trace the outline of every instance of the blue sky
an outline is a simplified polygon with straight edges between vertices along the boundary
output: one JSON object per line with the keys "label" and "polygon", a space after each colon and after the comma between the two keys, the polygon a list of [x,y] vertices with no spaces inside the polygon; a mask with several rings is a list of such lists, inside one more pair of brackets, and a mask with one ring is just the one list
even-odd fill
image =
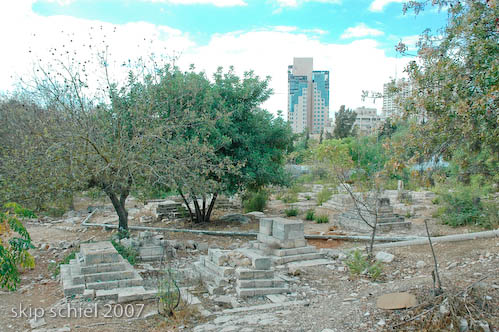
{"label": "blue sky", "polygon": [[165,53],[181,54],[179,64],[193,64],[210,74],[216,67],[234,65],[240,70],[254,69],[261,76],[272,75],[272,86],[276,94],[265,106],[274,113],[279,109],[286,110],[286,71],[294,56],[314,56],[314,69],[331,71],[331,114],[342,104],[352,107],[364,105],[360,100],[360,90],[365,89],[380,90],[389,77],[402,75],[404,65],[410,59],[399,57],[393,48],[401,39],[413,46],[418,36],[426,27],[435,30],[445,25],[446,13],[435,10],[428,10],[417,16],[402,13],[402,0],[144,0],[19,0],[3,2],[0,6],[0,28],[12,32],[9,36],[2,35],[3,45],[11,41],[12,49],[9,55],[1,55],[9,79],[0,80],[0,89],[7,90],[12,83],[29,65],[28,60],[24,54],[27,46],[36,54],[43,54],[43,47],[49,44],[53,46],[61,38],[57,35],[60,31],[82,33],[92,26],[103,25],[108,28],[117,27],[119,31],[113,44],[118,54],[129,53],[136,56],[140,51],[130,49],[131,41],[138,43],[145,38],[153,40],[155,46],[161,44]]}

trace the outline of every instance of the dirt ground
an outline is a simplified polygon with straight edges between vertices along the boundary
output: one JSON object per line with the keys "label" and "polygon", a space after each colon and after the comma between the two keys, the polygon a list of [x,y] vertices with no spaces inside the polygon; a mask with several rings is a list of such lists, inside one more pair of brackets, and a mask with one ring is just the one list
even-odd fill
{"label": "dirt ground", "polygon": [[[88,199],[82,199],[77,204],[77,221],[72,223],[49,220],[26,222],[27,228],[37,249],[32,250],[36,263],[35,269],[24,271],[19,289],[14,292],[0,291],[0,331],[31,331],[29,319],[43,310],[46,323],[43,328],[58,328],[69,327],[71,331],[184,331],[216,321],[187,308],[180,311],[175,319],[167,319],[154,313],[157,307],[155,301],[129,304],[129,318],[120,311],[124,306],[88,303],[75,299],[65,300],[59,280],[54,278],[49,267],[61,260],[73,250],[60,248],[61,241],[76,244],[86,241],[109,240],[114,232],[100,227],[85,228],[80,223],[87,214]],[[387,311],[376,308],[376,297],[386,293],[398,291],[407,291],[416,295],[421,303],[427,297],[432,286],[433,259],[428,245],[385,249],[396,257],[393,262],[383,264],[383,278],[379,281],[373,282],[363,277],[352,277],[346,267],[344,258],[332,259],[331,264],[301,269],[299,275],[288,277],[293,300],[305,300],[308,304],[289,307],[285,310],[268,310],[269,317],[280,317],[278,321],[270,319],[266,326],[261,320],[254,324],[246,324],[247,331],[320,331],[372,331],[383,330],[397,323],[397,319],[404,315],[403,311]],[[461,289],[484,277],[482,284],[487,290],[488,301],[496,307],[495,313],[488,317],[490,332],[499,330],[499,238],[477,240],[435,244],[435,251],[439,263],[444,290]],[[181,233],[166,233],[168,239],[204,241],[211,247],[236,248],[253,239],[246,237],[221,237]],[[430,209],[425,215],[410,220],[414,223],[413,230],[402,235],[423,235],[424,219],[430,218],[430,229],[437,235],[469,232],[467,228],[454,229],[440,224],[432,218]],[[258,223],[253,221],[245,224],[215,222],[209,225],[194,227],[214,230],[257,231]],[[332,240],[309,240],[309,244],[322,248],[342,249],[366,245],[362,243]],[[326,234],[330,231],[335,234],[344,234],[342,230],[334,229],[333,220],[328,224],[317,224],[305,220],[305,232],[311,234]],[[200,252],[195,250],[178,251],[177,259],[182,266],[188,266],[198,259]],[[94,223],[111,216],[113,212],[106,202],[90,202],[95,205],[103,204],[108,207],[91,219]],[[79,313],[72,312],[72,317],[66,317],[68,302],[71,308],[90,308],[92,317],[84,317]],[[215,306],[198,290],[205,309],[216,312],[222,309]],[[266,215],[283,215],[283,207],[272,203]],[[190,224],[166,224],[159,222],[146,225],[151,226],[189,228]],[[52,317],[49,313],[62,308],[63,317]],[[240,302],[242,306],[270,302],[262,299],[255,302]],[[140,203],[131,201],[128,206],[141,209]],[[230,331],[229,326],[220,325],[220,330]],[[215,218],[220,215],[229,211],[216,211]],[[244,330],[236,324],[236,330]],[[405,331],[403,326],[395,330]],[[130,224],[139,224],[133,219]]]}

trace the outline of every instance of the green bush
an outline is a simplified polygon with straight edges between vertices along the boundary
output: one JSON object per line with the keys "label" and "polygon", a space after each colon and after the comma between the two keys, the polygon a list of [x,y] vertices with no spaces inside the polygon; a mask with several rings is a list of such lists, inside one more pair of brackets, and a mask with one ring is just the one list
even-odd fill
{"label": "green bush", "polygon": [[298,210],[297,208],[289,208],[285,210],[285,213],[287,217],[297,216],[299,211]]}
{"label": "green bush", "polygon": [[288,204],[297,202],[298,200],[298,195],[297,193],[289,192],[282,197],[282,200],[283,202]]}
{"label": "green bush", "polygon": [[306,217],[305,219],[310,221],[314,220],[314,212],[315,214],[314,210],[308,210],[306,213]]}
{"label": "green bush", "polygon": [[377,280],[381,277],[382,271],[382,266],[380,262],[376,261],[370,261],[367,256],[362,254],[361,250],[355,250],[349,254],[345,263],[349,269],[350,275],[364,275],[368,276],[371,280]]}
{"label": "green bush", "polygon": [[484,202],[483,199],[489,192],[490,188],[482,184],[479,179],[473,179],[470,185],[465,185],[458,183],[453,183],[436,189],[442,206],[439,212],[441,221],[445,224],[455,227],[470,225],[474,225],[490,229],[498,224],[497,215],[493,210],[497,211],[497,203],[491,202]]}
{"label": "green bush", "polygon": [[247,192],[243,197],[243,205],[245,213],[249,212],[258,211],[263,212],[263,211],[266,206],[268,198],[268,194],[266,191],[263,190],[256,192]]}
{"label": "green bush", "polygon": [[318,205],[322,205],[322,204],[330,199],[332,195],[332,191],[328,188],[324,187],[318,194],[317,197],[317,201]]}
{"label": "green bush", "polygon": [[120,255],[128,261],[131,265],[135,265],[137,261],[137,257],[139,256],[138,252],[134,248],[126,246],[125,246],[118,241],[115,241],[113,238],[111,241],[113,245]]}
{"label": "green bush", "polygon": [[329,221],[329,219],[327,215],[318,215],[314,217],[315,222],[318,223],[328,223]]}

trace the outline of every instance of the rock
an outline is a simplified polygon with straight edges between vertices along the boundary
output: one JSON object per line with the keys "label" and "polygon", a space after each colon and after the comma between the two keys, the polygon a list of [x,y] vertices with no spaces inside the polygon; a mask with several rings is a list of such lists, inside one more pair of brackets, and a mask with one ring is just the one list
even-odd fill
{"label": "rock", "polygon": [[376,255],[376,260],[377,260],[384,263],[391,263],[393,260],[395,256],[389,253],[383,252],[378,252]]}
{"label": "rock", "polygon": [[447,267],[447,271],[448,270],[452,269],[456,267],[458,263],[456,262],[452,262],[454,263],[450,263]]}
{"label": "rock", "polygon": [[449,308],[447,304],[448,303],[442,303],[439,308],[439,310],[440,314],[445,316],[445,315],[449,314],[450,310],[449,312]]}
{"label": "rock", "polygon": [[208,246],[209,247],[207,243],[199,242],[197,242],[196,245],[196,249],[201,251],[205,251],[208,250]]}
{"label": "rock", "polygon": [[144,216],[140,216],[139,221],[141,223],[149,223],[153,221],[153,217],[149,215],[142,215]]}
{"label": "rock", "polygon": [[419,261],[416,263],[416,267],[419,269],[423,268],[426,265],[424,261]]}
{"label": "rock", "polygon": [[416,297],[412,294],[405,292],[401,292],[397,293],[393,293],[385,294],[379,297],[376,304],[378,308],[391,310],[396,309],[401,309],[415,307],[418,303]]}
{"label": "rock", "polygon": [[46,325],[44,318],[40,318],[38,319],[34,318],[29,320],[29,323],[32,329],[33,329]]}
{"label": "rock", "polygon": [[196,249],[196,242],[192,240],[187,240],[185,243],[186,250],[187,249]]}
{"label": "rock", "polygon": [[462,332],[467,332],[468,330],[468,323],[466,319],[465,318],[461,318],[459,322],[459,331]]}
{"label": "rock", "polygon": [[485,321],[480,321],[479,320],[478,325],[482,330],[484,332],[490,332],[490,328],[488,323]]}
{"label": "rock", "polygon": [[378,321],[377,324],[379,326],[385,326],[386,324],[385,320],[383,319],[382,319]]}
{"label": "rock", "polygon": [[302,274],[302,270],[300,268],[296,267],[290,267],[288,271],[289,274],[293,276],[298,276]]}
{"label": "rock", "polygon": [[238,306],[237,300],[234,297],[226,295],[220,295],[222,296],[215,297],[213,300],[214,303],[225,307],[233,308]]}
{"label": "rock", "polygon": [[331,329],[327,328],[325,329],[324,329],[320,332],[336,332],[336,330]]}
{"label": "rock", "polygon": [[72,247],[72,243],[62,240],[64,241],[60,241],[58,246],[60,250],[61,249],[67,249],[71,247]]}
{"label": "rock", "polygon": [[221,217],[220,218],[221,221],[230,222],[236,222],[244,224],[250,222],[250,218],[241,214],[236,213],[234,214],[227,214]]}

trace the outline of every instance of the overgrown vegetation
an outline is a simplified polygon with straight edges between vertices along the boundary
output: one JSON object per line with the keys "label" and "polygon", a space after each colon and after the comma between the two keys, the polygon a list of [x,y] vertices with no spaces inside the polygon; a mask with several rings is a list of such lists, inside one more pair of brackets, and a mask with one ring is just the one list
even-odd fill
{"label": "overgrown vegetation", "polygon": [[285,210],[285,214],[288,218],[289,217],[297,216],[299,212],[298,208],[292,207]]}
{"label": "overgrown vegetation", "polygon": [[176,272],[170,268],[166,268],[165,275],[159,282],[158,289],[158,310],[161,315],[168,317],[174,316],[175,310],[179,307],[181,299],[180,289],[178,285],[177,280]]}
{"label": "overgrown vegetation", "polygon": [[327,223],[329,222],[329,218],[328,215],[318,215],[314,216],[314,218],[315,222],[319,224],[323,223]]}
{"label": "overgrown vegetation", "polygon": [[268,192],[264,190],[259,191],[255,192],[250,191],[245,193],[242,198],[243,207],[245,212],[259,211],[262,212],[266,206],[268,200],[268,196],[269,196]]}
{"label": "overgrown vegetation", "polygon": [[[10,203],[4,205],[0,210],[0,288],[5,288],[12,291],[16,290],[19,284],[21,271],[28,268],[33,268],[35,264],[33,256],[29,253],[29,249],[33,249],[30,236],[24,225],[19,218],[22,216],[30,216],[35,215],[30,211],[24,209],[16,203]],[[19,216],[16,211],[22,215]]]}
{"label": "overgrown vegetation", "polygon": [[315,211],[313,210],[307,210],[306,213],[305,219],[309,221],[313,221],[314,219]]}
{"label": "overgrown vegetation", "polygon": [[332,191],[327,187],[325,186],[317,195],[317,203],[319,206],[330,199],[332,195]]}
{"label": "overgrown vegetation", "polygon": [[79,248],[73,250],[66,254],[63,259],[58,262],[50,263],[48,266],[48,270],[51,271],[53,276],[55,277],[60,274],[60,265],[67,264],[69,264],[70,260],[75,259],[76,255],[76,254],[79,250]]}
{"label": "overgrown vegetation", "polygon": [[120,255],[125,259],[132,265],[134,265],[137,263],[137,259],[139,255],[138,251],[132,247],[126,246],[122,244],[119,240],[111,239],[111,242]]}
{"label": "overgrown vegetation", "polygon": [[373,260],[369,260],[368,255],[364,255],[360,250],[355,250],[352,252],[350,252],[345,263],[349,269],[351,275],[362,276],[360,275],[366,276],[371,279],[375,281],[381,278],[382,272],[382,265],[380,262]]}

